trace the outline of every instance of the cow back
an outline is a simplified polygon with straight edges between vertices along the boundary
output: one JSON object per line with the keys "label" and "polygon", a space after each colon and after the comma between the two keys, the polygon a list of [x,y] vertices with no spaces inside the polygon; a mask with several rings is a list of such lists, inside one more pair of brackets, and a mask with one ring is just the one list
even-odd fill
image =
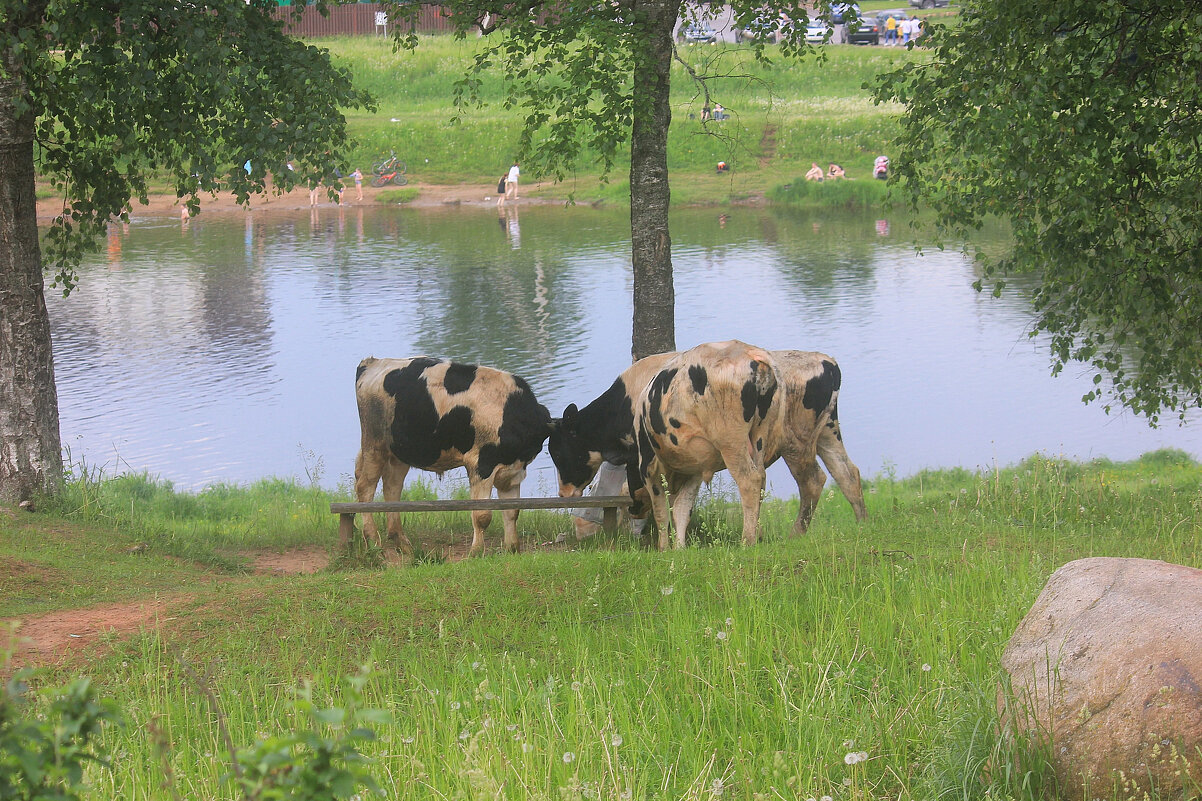
{"label": "cow back", "polygon": [[664,465],[677,470],[698,471],[708,476],[723,466],[720,455],[725,449],[750,447],[764,453],[776,451],[782,432],[784,392],[775,359],[769,351],[737,341],[704,344],[683,352],[664,364],[642,393],[636,425],[641,469],[644,474],[653,457],[659,457]]}
{"label": "cow back", "polygon": [[523,379],[498,369],[425,357],[405,359],[366,359],[358,365],[356,391],[364,447],[386,447],[399,461],[418,468],[440,472],[463,465],[485,478],[499,465],[517,465],[523,468],[537,456],[550,431],[550,416]]}

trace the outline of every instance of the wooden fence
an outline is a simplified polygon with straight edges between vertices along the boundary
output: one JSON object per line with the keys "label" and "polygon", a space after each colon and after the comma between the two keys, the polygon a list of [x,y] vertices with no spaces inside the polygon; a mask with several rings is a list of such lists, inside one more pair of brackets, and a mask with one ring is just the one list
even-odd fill
{"label": "wooden fence", "polygon": [[[355,3],[328,6],[329,16],[322,16],[313,5],[282,6],[275,12],[277,18],[285,21],[285,30],[291,35],[302,37],[387,35],[393,33],[393,23],[379,3]],[[439,5],[423,5],[417,21],[417,33],[451,32],[453,28]],[[304,8],[298,21],[293,15],[299,8]]]}

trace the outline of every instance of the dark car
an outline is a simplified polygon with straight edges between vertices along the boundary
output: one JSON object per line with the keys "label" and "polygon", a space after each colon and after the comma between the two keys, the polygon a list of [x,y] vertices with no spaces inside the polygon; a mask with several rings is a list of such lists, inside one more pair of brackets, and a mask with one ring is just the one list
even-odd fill
{"label": "dark car", "polygon": [[869,15],[862,18],[858,29],[854,32],[849,29],[848,40],[849,44],[866,45],[878,45],[883,40],[885,33],[885,22],[891,14],[897,22],[910,17],[907,13],[899,9],[880,11],[874,15]]}
{"label": "dark car", "polygon": [[683,26],[678,33],[678,41],[686,43],[711,43],[717,41],[717,34],[715,30],[709,26],[701,23],[694,23],[694,24]]}
{"label": "dark car", "polygon": [[949,5],[949,0],[909,0],[910,6],[915,7],[919,7],[925,9],[929,9],[937,7],[945,7]]}

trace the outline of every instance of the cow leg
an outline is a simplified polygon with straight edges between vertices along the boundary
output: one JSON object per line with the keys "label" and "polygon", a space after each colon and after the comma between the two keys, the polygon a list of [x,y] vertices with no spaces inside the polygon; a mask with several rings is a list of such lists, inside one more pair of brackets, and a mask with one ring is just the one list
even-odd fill
{"label": "cow leg", "polygon": [[818,441],[818,452],[831,475],[851,506],[858,522],[867,518],[867,512],[863,496],[860,472],[850,459],[843,445],[837,420],[822,426]]}
{"label": "cow leg", "polygon": [[685,477],[680,483],[671,499],[672,514],[673,524],[675,528],[675,547],[682,548],[686,546],[686,536],[692,513],[702,482],[702,478],[699,474]]}
{"label": "cow leg", "polygon": [[[504,548],[511,553],[516,553],[520,551],[520,544],[516,525],[520,510],[502,510],[504,529]],[[524,470],[508,480],[503,485],[500,480],[496,485],[498,498],[511,498],[516,499],[520,497],[520,485],[526,474]]]}
{"label": "cow leg", "polygon": [[758,521],[763,492],[766,484],[765,470],[762,462],[753,458],[753,450],[749,447],[736,453],[722,453],[727,468],[739,489],[744,520],[743,529],[743,544],[754,545],[758,540]]}
{"label": "cow leg", "polygon": [[[355,495],[358,502],[370,502],[374,500],[375,492],[386,463],[391,456],[387,451],[381,451],[362,447],[356,458],[355,467]],[[362,515],[364,541],[369,543],[373,540],[381,547],[380,537],[374,517],[370,512]]]}
{"label": "cow leg", "polygon": [[[484,532],[490,524],[492,519],[492,512],[488,510],[481,510],[471,512],[473,531],[473,540],[467,556],[479,556],[483,554],[485,545]],[[471,500],[489,500],[492,494],[493,486],[493,477],[483,478],[475,477],[473,468],[469,467],[470,496]]]}
{"label": "cow leg", "polygon": [[793,535],[805,534],[820,498],[826,479],[826,475],[813,457],[807,460],[799,461],[786,457],[785,461],[798,486],[800,503],[799,511],[792,530]]}
{"label": "cow leg", "polygon": [[663,552],[669,548],[669,509],[667,489],[671,480],[657,470],[652,470],[643,476],[644,483],[650,499],[652,510],[658,534],[658,549]]}
{"label": "cow leg", "polygon": [[[410,466],[402,462],[390,454],[390,457],[384,466],[383,475],[383,500],[388,501],[399,501],[402,495],[404,483]],[[394,544],[407,556],[411,556],[413,552],[412,544],[403,532],[399,513],[395,512],[386,513],[387,535],[390,544]]]}

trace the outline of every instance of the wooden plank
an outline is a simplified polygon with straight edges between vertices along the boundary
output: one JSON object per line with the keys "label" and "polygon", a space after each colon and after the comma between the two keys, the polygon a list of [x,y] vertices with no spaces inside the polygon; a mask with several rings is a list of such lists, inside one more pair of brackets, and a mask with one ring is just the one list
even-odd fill
{"label": "wooden plank", "polygon": [[330,504],[330,512],[338,514],[389,512],[453,511],[560,509],[581,508],[629,508],[632,500],[627,496],[583,496],[571,498],[531,498],[470,500],[460,499],[415,501],[338,502]]}

